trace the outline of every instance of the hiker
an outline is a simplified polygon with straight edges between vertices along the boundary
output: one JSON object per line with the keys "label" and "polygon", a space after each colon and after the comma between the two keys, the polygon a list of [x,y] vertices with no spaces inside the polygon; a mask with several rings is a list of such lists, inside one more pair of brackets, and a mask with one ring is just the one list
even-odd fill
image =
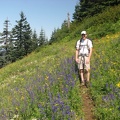
{"label": "hiker", "polygon": [[[93,48],[92,42],[91,40],[87,38],[87,36],[86,31],[82,31],[81,33],[81,37],[82,36],[80,40],[77,41],[76,46],[76,53],[75,58],[78,65],[79,72],[81,80],[81,85],[86,85],[84,84],[89,83],[90,79],[90,61],[92,53],[92,46]],[[84,67],[83,64],[84,60],[83,62],[83,57],[85,54],[85,63]],[[84,69],[86,74],[84,74],[84,70],[83,72]]]}

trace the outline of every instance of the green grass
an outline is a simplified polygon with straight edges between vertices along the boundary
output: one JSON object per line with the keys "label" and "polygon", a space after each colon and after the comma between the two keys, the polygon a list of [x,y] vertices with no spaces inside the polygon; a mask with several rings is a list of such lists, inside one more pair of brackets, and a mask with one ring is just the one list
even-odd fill
{"label": "green grass", "polygon": [[119,52],[120,50],[120,33],[119,33],[112,35],[108,35],[105,37],[99,40],[95,40],[94,43],[95,43],[94,45],[95,49],[94,49],[92,62],[91,79],[91,86],[90,91],[91,89],[91,94],[95,103],[96,107],[95,113],[98,119],[99,118],[101,120],[114,120],[112,119],[116,120],[120,119],[119,113],[120,111],[120,103],[119,99],[120,95],[119,96],[120,90],[120,84],[119,86],[120,80],[120,66],[119,68],[120,60]]}
{"label": "green grass", "polygon": [[[53,45],[46,46],[37,50],[29,55],[23,59],[16,62],[5,67],[0,70],[1,92],[0,90],[1,99],[2,97],[0,106],[1,114],[3,113],[8,116],[9,110],[11,112],[11,116],[8,117],[12,119],[15,115],[19,115],[19,120],[26,119],[38,118],[45,119],[51,119],[54,114],[52,112],[52,107],[55,107],[57,112],[56,112],[54,117],[57,119],[63,117],[63,119],[68,119],[68,117],[71,116],[71,119],[76,119],[81,118],[83,117],[83,113],[81,107],[82,107],[81,98],[79,90],[79,81],[76,75],[76,73],[74,73],[74,59],[71,57],[74,56],[74,47],[68,47],[70,46],[68,45],[73,46],[74,42],[75,41],[70,41],[72,42],[62,42],[51,44]],[[60,102],[55,104],[51,103],[57,101],[61,98]],[[63,111],[65,116],[63,116],[63,113],[58,109],[65,109],[61,111]],[[76,87],[72,87],[72,84],[75,84]],[[71,61],[72,60],[73,62],[69,64],[67,63]],[[48,95],[52,94],[52,98]],[[57,98],[58,95],[60,95],[60,98]],[[39,110],[44,109],[43,112]],[[72,71],[71,72],[71,67],[73,67]],[[53,80],[53,83],[49,82]],[[67,90],[67,93],[64,92]],[[60,105],[60,103],[62,104],[64,105]],[[42,115],[43,113],[44,111],[44,115]],[[70,115],[68,116],[68,114],[72,114]],[[69,111],[68,113],[66,112]]]}

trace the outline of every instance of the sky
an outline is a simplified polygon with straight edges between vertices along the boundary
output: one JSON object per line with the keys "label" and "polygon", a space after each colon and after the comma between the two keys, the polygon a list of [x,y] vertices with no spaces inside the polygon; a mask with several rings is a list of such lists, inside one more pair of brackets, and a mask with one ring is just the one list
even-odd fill
{"label": "sky", "polygon": [[38,37],[41,30],[42,28],[45,32],[45,34],[48,39],[50,39],[52,32],[56,28],[61,28],[61,26],[65,19],[66,21],[67,19],[67,13],[71,14],[70,15],[70,21],[74,20],[73,19],[73,14],[75,11],[75,7],[79,0],[1,0],[0,3],[0,32],[2,32],[4,27],[4,23],[7,18],[10,22],[9,26],[9,30],[11,30],[16,24],[17,26],[16,20],[19,21],[20,19],[20,15],[21,11],[22,11],[27,19],[27,21],[30,25],[30,26],[33,31],[36,30]]}

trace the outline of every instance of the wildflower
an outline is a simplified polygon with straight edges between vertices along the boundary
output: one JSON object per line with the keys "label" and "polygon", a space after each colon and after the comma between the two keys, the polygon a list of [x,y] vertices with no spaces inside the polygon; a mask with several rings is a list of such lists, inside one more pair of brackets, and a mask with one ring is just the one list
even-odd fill
{"label": "wildflower", "polygon": [[38,120],[35,118],[31,119],[34,120]]}
{"label": "wildflower", "polygon": [[19,115],[14,115],[13,119],[14,117],[14,119],[19,117]]}
{"label": "wildflower", "polygon": [[14,79],[14,84],[16,82]]}
{"label": "wildflower", "polygon": [[106,102],[108,101],[108,96],[103,96],[102,99],[105,103]]}
{"label": "wildflower", "polygon": [[120,88],[120,81],[118,84],[115,85]]}
{"label": "wildflower", "polygon": [[106,38],[109,39],[110,38],[107,34]]}
{"label": "wildflower", "polygon": [[49,75],[48,77],[47,75],[45,79],[48,80],[49,79]]}
{"label": "wildflower", "polygon": [[22,95],[21,100],[24,100],[24,96],[23,97]]}

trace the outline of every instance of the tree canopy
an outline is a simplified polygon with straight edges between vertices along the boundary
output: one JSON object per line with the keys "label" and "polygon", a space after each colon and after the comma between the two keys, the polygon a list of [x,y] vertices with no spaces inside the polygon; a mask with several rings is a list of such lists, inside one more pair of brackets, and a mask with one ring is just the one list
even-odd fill
{"label": "tree canopy", "polygon": [[94,15],[99,13],[103,11],[106,7],[108,7],[120,4],[120,0],[79,0],[79,2],[75,7],[75,11],[73,15],[73,19],[77,21],[82,21],[84,18],[94,16]]}

